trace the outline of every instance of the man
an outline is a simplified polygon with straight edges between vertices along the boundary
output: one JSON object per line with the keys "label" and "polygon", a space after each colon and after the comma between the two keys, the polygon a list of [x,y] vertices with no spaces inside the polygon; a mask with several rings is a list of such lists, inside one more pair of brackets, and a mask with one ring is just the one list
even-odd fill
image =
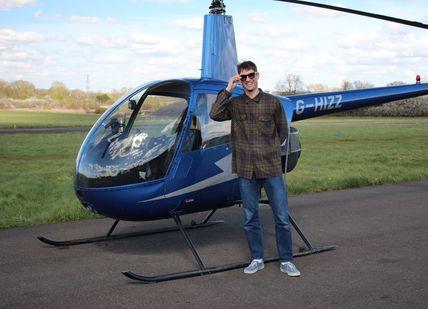
{"label": "man", "polygon": [[[264,268],[263,258],[264,254],[262,233],[259,218],[259,193],[262,185],[266,192],[274,215],[277,247],[281,263],[280,270],[291,276],[299,276],[300,272],[293,263],[291,231],[288,215],[288,209],[287,192],[283,182],[280,152],[280,145],[287,138],[288,130],[287,123],[282,105],[277,97],[263,92],[258,86],[259,73],[255,64],[250,61],[244,61],[237,66],[238,74],[230,78],[227,87],[219,93],[210,113],[210,117],[216,121],[231,120],[232,162],[232,171],[239,175],[239,183],[245,218],[244,228],[250,251],[252,260],[248,267],[244,268],[245,273],[252,274]],[[245,91],[243,95],[231,99],[231,93],[240,81]]]}

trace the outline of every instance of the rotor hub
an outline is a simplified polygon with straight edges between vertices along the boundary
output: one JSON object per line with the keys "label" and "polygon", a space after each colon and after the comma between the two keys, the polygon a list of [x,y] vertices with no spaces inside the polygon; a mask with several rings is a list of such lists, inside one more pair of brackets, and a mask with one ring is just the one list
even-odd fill
{"label": "rotor hub", "polygon": [[210,9],[209,14],[225,14],[226,10],[225,9],[226,6],[223,2],[223,0],[213,0],[209,8]]}

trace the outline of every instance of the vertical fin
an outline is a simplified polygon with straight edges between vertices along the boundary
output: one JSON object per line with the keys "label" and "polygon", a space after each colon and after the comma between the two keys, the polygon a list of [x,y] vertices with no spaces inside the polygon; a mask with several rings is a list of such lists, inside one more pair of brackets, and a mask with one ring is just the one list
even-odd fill
{"label": "vertical fin", "polygon": [[204,30],[203,39],[202,62],[202,68],[201,77],[203,78],[220,79],[218,80],[228,81],[230,77],[236,74],[236,66],[238,62],[232,16],[229,16],[221,14],[210,14],[204,16]]}

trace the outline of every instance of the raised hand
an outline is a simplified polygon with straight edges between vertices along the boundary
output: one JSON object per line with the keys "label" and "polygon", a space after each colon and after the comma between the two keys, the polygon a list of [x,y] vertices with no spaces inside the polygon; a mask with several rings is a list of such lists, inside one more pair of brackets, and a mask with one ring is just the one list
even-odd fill
{"label": "raised hand", "polygon": [[237,86],[241,79],[240,75],[237,74],[237,75],[232,76],[229,81],[228,86],[226,88],[227,91],[230,92]]}

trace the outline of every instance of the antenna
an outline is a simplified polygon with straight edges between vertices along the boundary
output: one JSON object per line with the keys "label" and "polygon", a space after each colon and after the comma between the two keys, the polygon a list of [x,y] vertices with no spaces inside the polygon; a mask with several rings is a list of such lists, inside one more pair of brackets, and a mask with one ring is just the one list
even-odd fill
{"label": "antenna", "polygon": [[274,88],[275,89],[277,89],[282,81],[284,81],[284,80],[286,76],[290,70],[294,65],[298,59],[297,57],[296,57],[283,74],[276,84]]}
{"label": "antenna", "polygon": [[209,8],[210,9],[209,14],[225,14],[226,10],[225,9],[226,6],[223,2],[223,0],[213,0]]}

